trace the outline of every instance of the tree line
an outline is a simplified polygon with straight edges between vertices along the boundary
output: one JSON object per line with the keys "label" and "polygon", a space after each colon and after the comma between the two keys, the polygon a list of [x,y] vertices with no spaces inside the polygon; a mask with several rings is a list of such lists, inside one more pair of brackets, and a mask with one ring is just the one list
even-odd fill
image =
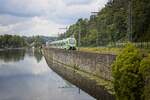
{"label": "tree line", "polygon": [[46,44],[44,43],[49,40],[53,40],[56,38],[54,37],[39,36],[29,36],[31,37],[24,36],[12,35],[7,34],[3,35],[0,35],[0,48],[17,48],[26,47],[30,47],[34,46],[35,47],[40,47],[44,44]]}
{"label": "tree line", "polygon": [[27,44],[26,43],[23,37],[22,37],[15,35],[9,35],[5,34],[7,35],[1,35],[0,38],[0,48],[16,48],[23,47]]}
{"label": "tree line", "polygon": [[[78,40],[79,34],[80,32],[81,44],[83,46],[96,46],[98,43],[99,47],[101,45],[107,45],[111,43],[121,42],[130,41],[134,42],[149,41],[150,39],[150,19],[149,21],[150,15],[150,0],[109,0],[105,7],[98,12],[96,16],[92,15],[91,14],[90,19],[85,19],[81,18],[74,24],[70,26],[66,33],[60,36],[60,38],[64,37],[65,34],[68,37],[73,34],[74,34],[77,40]],[[129,30],[130,28],[130,32]]]}

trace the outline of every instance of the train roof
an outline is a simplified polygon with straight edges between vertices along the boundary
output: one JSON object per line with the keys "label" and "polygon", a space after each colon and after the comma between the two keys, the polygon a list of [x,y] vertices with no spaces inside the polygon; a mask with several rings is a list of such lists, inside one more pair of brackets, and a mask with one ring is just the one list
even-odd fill
{"label": "train roof", "polygon": [[65,42],[69,40],[70,39],[76,39],[74,37],[70,37],[65,39],[54,41],[53,41],[49,44],[53,44]]}

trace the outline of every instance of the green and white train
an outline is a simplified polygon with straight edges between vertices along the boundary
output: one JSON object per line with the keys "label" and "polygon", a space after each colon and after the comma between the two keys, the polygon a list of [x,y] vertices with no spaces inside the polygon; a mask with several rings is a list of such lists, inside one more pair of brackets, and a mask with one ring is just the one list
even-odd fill
{"label": "green and white train", "polygon": [[76,40],[74,37],[70,37],[62,40],[54,41],[53,41],[47,44],[51,47],[54,48],[59,48],[69,50],[76,50],[77,49]]}

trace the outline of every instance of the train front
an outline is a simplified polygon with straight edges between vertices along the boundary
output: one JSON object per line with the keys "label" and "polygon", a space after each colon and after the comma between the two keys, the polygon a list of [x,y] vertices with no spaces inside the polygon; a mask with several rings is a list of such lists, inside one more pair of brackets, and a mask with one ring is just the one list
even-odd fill
{"label": "train front", "polygon": [[76,39],[74,38],[68,38],[69,46],[69,50],[76,50]]}

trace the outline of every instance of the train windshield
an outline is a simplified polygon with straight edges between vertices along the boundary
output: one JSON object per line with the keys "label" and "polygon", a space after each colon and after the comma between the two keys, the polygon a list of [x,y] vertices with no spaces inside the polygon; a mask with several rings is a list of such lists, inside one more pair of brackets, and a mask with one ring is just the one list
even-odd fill
{"label": "train windshield", "polygon": [[74,38],[70,39],[69,40],[70,45],[71,44],[75,44],[75,42],[76,42]]}

